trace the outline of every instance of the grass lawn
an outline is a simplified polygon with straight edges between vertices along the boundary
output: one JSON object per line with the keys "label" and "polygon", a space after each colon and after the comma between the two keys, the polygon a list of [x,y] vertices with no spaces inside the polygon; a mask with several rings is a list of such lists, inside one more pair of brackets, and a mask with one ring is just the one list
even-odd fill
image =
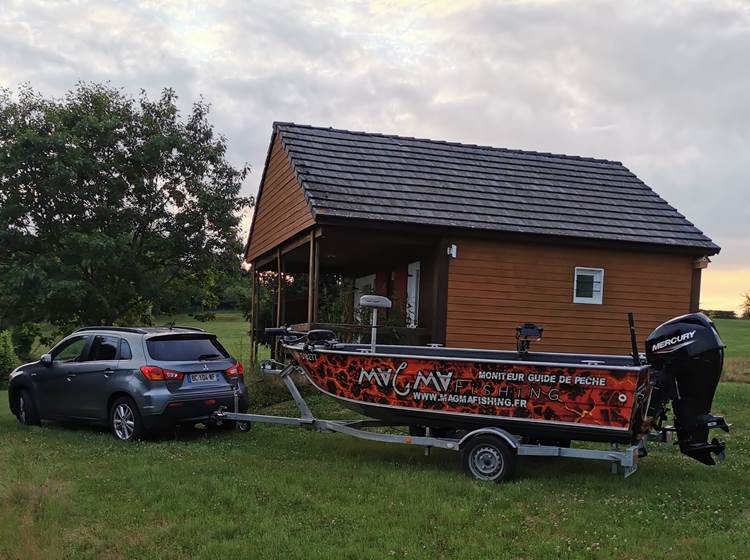
{"label": "grass lawn", "polygon": [[[458,454],[444,450],[424,458],[420,449],[366,442],[339,435],[309,433],[298,429],[257,425],[251,432],[210,435],[198,430],[170,439],[127,445],[93,429],[47,425],[28,429],[20,426],[8,412],[4,393],[0,393],[0,558],[379,558],[732,558],[745,559],[750,548],[750,439],[744,427],[750,422],[750,385],[727,383],[721,387],[713,410],[735,422],[735,432],[728,437],[729,460],[717,467],[706,467],[666,447],[656,447],[630,479],[611,475],[606,465],[581,461],[520,458],[518,481],[503,485],[476,482],[461,474]],[[317,413],[334,417],[343,413],[321,396],[310,399]],[[286,404],[275,407],[272,412],[293,413]]]}
{"label": "grass lawn", "polygon": [[725,366],[724,371],[724,379],[730,381],[736,381],[750,383],[750,320],[715,319],[714,321],[721,336],[723,341],[727,345]]}
{"label": "grass lawn", "polygon": [[723,340],[727,345],[726,354],[728,358],[750,358],[750,320],[715,319],[714,322]]}
{"label": "grass lawn", "polygon": [[[747,558],[750,547],[750,436],[745,428],[750,422],[750,384],[721,383],[713,409],[734,424],[734,431],[726,437],[729,457],[724,464],[709,468],[681,455],[669,446],[655,446],[631,479],[611,475],[606,465],[573,460],[520,458],[517,481],[502,485],[475,482],[461,473],[458,453],[437,450],[427,459],[419,448],[381,444],[284,427],[256,425],[250,433],[210,434],[197,430],[150,442],[123,445],[98,429],[52,425],[24,429],[8,412],[6,394],[0,391],[0,559],[69,558],[486,558],[695,558]],[[222,317],[207,326],[239,357],[248,343],[231,328],[246,328],[240,318]],[[311,397],[312,409],[322,417],[342,417],[349,414],[322,396]],[[269,413],[295,413],[287,402],[268,409]]]}

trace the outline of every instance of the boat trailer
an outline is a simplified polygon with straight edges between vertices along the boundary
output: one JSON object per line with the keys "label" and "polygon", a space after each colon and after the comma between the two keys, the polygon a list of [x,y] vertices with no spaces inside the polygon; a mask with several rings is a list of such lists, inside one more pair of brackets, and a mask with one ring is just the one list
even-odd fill
{"label": "boat trailer", "polygon": [[464,468],[467,474],[479,480],[500,482],[513,477],[517,456],[559,457],[605,461],[609,463],[613,474],[621,471],[626,479],[637,470],[639,457],[646,456],[645,438],[634,445],[622,448],[617,444],[612,444],[610,450],[602,450],[524,443],[522,439],[499,427],[481,427],[461,433],[459,437],[436,437],[432,435],[430,427],[426,427],[424,435],[411,435],[387,433],[373,429],[408,427],[403,424],[374,419],[352,420],[329,420],[316,418],[296,386],[292,377],[293,372],[303,372],[297,364],[284,364],[271,360],[264,360],[261,364],[261,373],[278,376],[282,380],[293,399],[300,413],[297,417],[242,413],[238,412],[238,394],[235,392],[235,411],[228,411],[224,406],[213,413],[213,422],[235,421],[242,431],[248,431],[252,423],[260,423],[298,426],[308,430],[329,433],[340,433],[360,439],[385,443],[402,444],[423,447],[428,457],[432,448],[438,448],[460,452]]}

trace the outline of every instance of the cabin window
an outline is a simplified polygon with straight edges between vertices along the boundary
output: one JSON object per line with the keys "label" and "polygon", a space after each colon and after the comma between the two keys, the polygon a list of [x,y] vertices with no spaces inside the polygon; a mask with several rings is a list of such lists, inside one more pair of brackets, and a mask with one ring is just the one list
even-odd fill
{"label": "cabin window", "polygon": [[602,304],[603,296],[603,282],[604,270],[599,268],[589,268],[575,267],[573,303],[596,304]]}

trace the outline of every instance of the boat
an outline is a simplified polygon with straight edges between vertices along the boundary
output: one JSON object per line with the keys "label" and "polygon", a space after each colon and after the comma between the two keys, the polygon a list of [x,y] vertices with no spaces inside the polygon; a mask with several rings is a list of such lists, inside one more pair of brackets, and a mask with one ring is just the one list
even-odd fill
{"label": "boat", "polygon": [[[372,332],[370,344],[341,343],[331,331],[316,330],[302,333],[285,328],[267,329],[267,333],[282,336],[282,344],[315,388],[353,410],[388,424],[409,426],[413,433],[440,435],[489,427],[500,428],[530,444],[569,446],[572,440],[634,445],[655,434],[675,433],[682,452],[705,464],[715,464],[715,458],[723,458],[725,443],[715,438],[708,443],[709,429],[730,430],[724,419],[709,413],[722,370],[724,346],[712,321],[700,312],[673,318],[655,329],[646,340],[646,353],[638,353],[631,314],[630,323],[633,353],[625,356],[585,354],[531,352],[531,343],[541,339],[544,328],[531,324],[518,326],[516,351],[424,346],[377,345],[377,310],[391,306],[387,297],[364,295],[360,305],[372,309]],[[674,426],[666,424],[670,402],[674,413]]]}

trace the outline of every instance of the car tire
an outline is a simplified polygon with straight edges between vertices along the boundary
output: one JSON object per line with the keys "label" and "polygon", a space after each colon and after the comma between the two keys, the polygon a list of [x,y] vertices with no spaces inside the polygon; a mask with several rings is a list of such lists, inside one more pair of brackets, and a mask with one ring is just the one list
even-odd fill
{"label": "car tire", "polygon": [[516,462],[516,453],[502,438],[491,435],[480,435],[469,440],[462,449],[462,461],[466,474],[478,480],[495,482],[499,483],[512,478],[515,472]]}
{"label": "car tire", "polygon": [[143,423],[137,406],[131,398],[127,397],[120,397],[112,404],[109,414],[109,428],[115,438],[122,441],[135,441],[141,439],[145,434]]}
{"label": "car tire", "polygon": [[32,425],[40,425],[40,420],[34,399],[31,393],[28,389],[22,389],[16,393],[16,397],[15,407],[17,419],[21,424],[29,426]]}

